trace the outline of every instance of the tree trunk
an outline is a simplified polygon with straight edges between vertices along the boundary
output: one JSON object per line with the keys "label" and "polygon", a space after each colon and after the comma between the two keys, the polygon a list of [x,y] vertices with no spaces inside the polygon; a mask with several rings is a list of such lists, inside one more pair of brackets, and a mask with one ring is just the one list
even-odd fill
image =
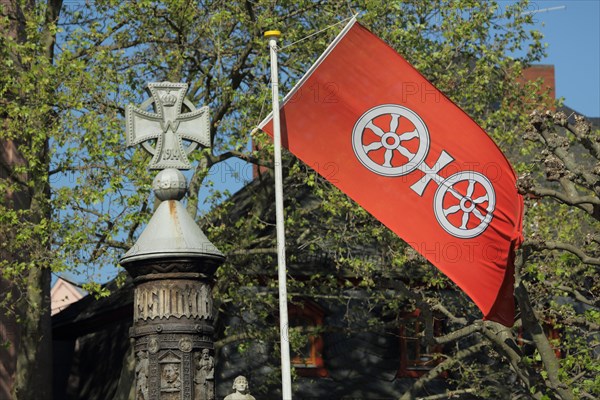
{"label": "tree trunk", "polygon": [[[11,249],[13,254],[5,254],[7,259],[28,264],[15,286],[17,297],[15,304],[16,317],[20,325],[20,342],[15,346],[16,360],[16,368],[11,392],[12,400],[52,400],[52,333],[50,309],[50,293],[51,271],[49,266],[39,260],[49,252],[49,241],[43,243],[34,243],[30,246],[35,254],[28,254],[28,250]],[[5,197],[9,208],[28,211],[22,223],[35,224],[52,216],[47,202],[51,196],[47,179],[48,157],[48,140],[46,135],[45,143],[37,156],[46,163],[44,168],[24,174],[15,174],[15,168],[20,167],[27,170],[29,163],[19,150],[23,145],[31,150],[30,137],[20,137],[15,140],[3,140],[1,159],[4,179],[24,181],[22,192],[10,193]],[[0,0],[0,8],[10,21],[6,32],[0,33],[11,37],[22,44],[28,39],[24,30],[28,13],[35,12],[35,0],[20,2],[12,0]],[[62,6],[62,0],[48,0],[45,15],[42,44],[44,52],[40,55],[51,62],[54,56],[55,32],[52,25],[56,23]],[[7,96],[14,101],[21,101],[16,86],[14,96]],[[47,125],[42,121],[39,125],[40,134],[45,134],[44,129]],[[6,119],[7,115],[0,115],[0,119]],[[48,115],[47,121],[52,120],[52,116]],[[19,71],[15,71],[17,82]]]}
{"label": "tree trunk", "polygon": [[50,308],[50,282],[51,276],[49,268],[34,267],[29,270],[26,291],[21,298],[20,303],[22,331],[22,335],[17,357],[17,368],[13,393],[14,400],[52,400],[52,338]]}
{"label": "tree trunk", "polygon": [[543,330],[543,328],[536,317],[530,302],[528,292],[521,281],[515,288],[515,294],[520,308],[524,331],[529,332],[540,355],[545,369],[548,374],[548,381],[550,388],[557,392],[561,399],[566,400],[573,400],[574,397],[570,389],[563,383],[559,380],[559,362]]}
{"label": "tree trunk", "polygon": [[[11,283],[15,296],[13,300],[14,304],[15,319],[19,323],[20,340],[11,343],[13,350],[10,355],[15,358],[5,361],[12,368],[16,365],[14,377],[7,382],[3,382],[4,385],[12,385],[11,389],[6,388],[5,392],[10,391],[13,400],[51,400],[52,370],[51,365],[52,339],[50,309],[50,288],[51,272],[49,268],[34,261],[33,265],[24,271],[18,282]],[[25,190],[9,194],[4,198],[7,202],[6,206],[15,209],[32,211],[29,223],[34,222],[47,213],[38,202],[32,202],[33,196]],[[26,162],[18,151],[18,145],[13,142],[4,140],[1,155],[3,168],[13,169]],[[7,259],[16,262],[22,262],[29,261],[26,254],[21,254],[13,248],[14,254],[2,254]],[[43,184],[39,190],[43,193],[36,196],[47,196],[47,185]],[[4,171],[5,179],[10,179],[13,171]],[[35,212],[32,207],[40,209]]]}
{"label": "tree trunk", "polygon": [[[14,343],[14,354],[16,354],[16,367],[11,392],[12,400],[52,400],[52,337],[50,307],[50,295],[51,269],[32,258],[38,257],[13,249],[14,254],[5,254],[6,258],[16,262],[33,261],[14,284],[16,319],[20,326],[20,341]],[[10,208],[29,211],[26,223],[34,224],[49,216],[45,200],[49,194],[48,183],[33,176],[20,176],[19,179],[27,181],[35,180],[41,182],[28,191],[24,190],[9,194],[6,199]],[[3,165],[13,169],[18,166],[22,166],[27,163],[18,150],[23,143],[17,144],[13,141],[4,141],[2,157]],[[31,246],[35,253],[48,251],[47,245],[36,243]],[[7,179],[14,175],[10,170]],[[41,156],[46,158],[46,151]]]}
{"label": "tree trunk", "polygon": [[515,265],[516,269],[515,274],[515,296],[518,302],[524,331],[530,333],[534,343],[541,357],[544,368],[547,373],[548,378],[546,382],[549,388],[556,392],[562,400],[573,400],[574,396],[572,392],[559,378],[559,374],[560,364],[550,343],[544,332],[541,324],[536,315],[531,303],[528,291],[521,279],[520,271],[527,259],[528,248],[523,249],[518,251]]}

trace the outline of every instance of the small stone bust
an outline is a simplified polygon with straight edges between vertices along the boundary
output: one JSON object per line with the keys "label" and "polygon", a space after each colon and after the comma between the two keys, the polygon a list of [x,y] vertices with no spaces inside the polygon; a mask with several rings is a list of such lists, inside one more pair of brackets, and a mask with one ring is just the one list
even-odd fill
{"label": "small stone bust", "polygon": [[250,395],[248,392],[248,383],[247,379],[243,376],[239,376],[235,378],[232,388],[235,392],[226,396],[224,400],[256,400],[254,396]]}

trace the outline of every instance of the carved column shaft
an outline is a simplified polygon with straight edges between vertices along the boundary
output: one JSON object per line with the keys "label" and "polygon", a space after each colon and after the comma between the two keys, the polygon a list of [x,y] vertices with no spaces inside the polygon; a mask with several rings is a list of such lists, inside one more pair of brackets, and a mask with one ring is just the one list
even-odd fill
{"label": "carved column shaft", "polygon": [[[152,273],[134,278],[135,287],[134,298],[134,324],[130,333],[135,340],[134,350],[136,355],[136,400],[215,400],[213,345],[213,311],[211,281],[201,273],[187,273]],[[179,263],[145,265],[143,269],[149,272],[161,268],[184,270],[193,269],[193,264]],[[139,265],[134,271],[140,272]]]}

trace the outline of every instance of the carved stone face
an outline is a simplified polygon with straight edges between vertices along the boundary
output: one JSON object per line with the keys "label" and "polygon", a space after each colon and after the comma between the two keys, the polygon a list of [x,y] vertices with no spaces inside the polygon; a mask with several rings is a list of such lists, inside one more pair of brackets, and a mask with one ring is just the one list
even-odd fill
{"label": "carved stone face", "polygon": [[233,388],[239,392],[241,393],[245,393],[247,391],[248,387],[248,383],[245,377],[241,376],[238,376],[234,381],[234,383]]}
{"label": "carved stone face", "polygon": [[166,382],[170,384],[175,382],[179,376],[179,372],[177,367],[173,365],[169,364],[164,367],[163,372],[163,376]]}
{"label": "carved stone face", "polygon": [[202,352],[202,358],[206,360],[208,360],[210,356],[209,354],[209,350],[207,349],[203,349]]}

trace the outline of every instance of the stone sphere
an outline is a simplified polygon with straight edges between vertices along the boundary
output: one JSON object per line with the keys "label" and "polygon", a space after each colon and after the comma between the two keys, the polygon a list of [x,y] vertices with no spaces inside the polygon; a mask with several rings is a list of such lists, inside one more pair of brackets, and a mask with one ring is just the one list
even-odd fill
{"label": "stone sphere", "polygon": [[169,200],[181,200],[185,195],[187,191],[187,182],[185,177],[178,169],[166,169],[159,172],[156,176],[153,181],[152,187],[157,198],[162,201]]}

